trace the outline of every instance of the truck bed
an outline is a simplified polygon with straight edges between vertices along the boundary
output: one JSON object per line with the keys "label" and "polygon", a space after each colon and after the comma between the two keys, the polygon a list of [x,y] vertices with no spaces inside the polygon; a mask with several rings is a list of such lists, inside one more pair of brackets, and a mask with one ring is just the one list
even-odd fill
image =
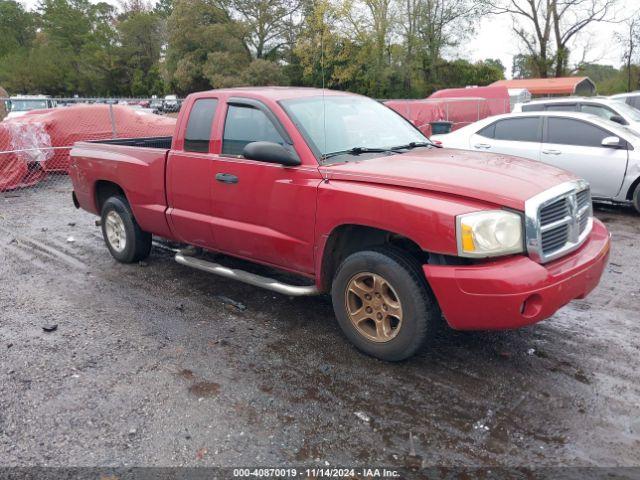
{"label": "truck bed", "polygon": [[109,189],[118,188],[125,192],[127,199],[142,230],[171,239],[171,234],[165,216],[167,201],[165,189],[165,166],[167,155],[171,147],[172,137],[146,137],[141,138],[110,139],[95,141],[76,142],[70,153],[71,163],[69,173],[74,183],[74,191],[79,204],[87,210],[100,215],[100,205],[96,202],[100,197],[99,188]]}

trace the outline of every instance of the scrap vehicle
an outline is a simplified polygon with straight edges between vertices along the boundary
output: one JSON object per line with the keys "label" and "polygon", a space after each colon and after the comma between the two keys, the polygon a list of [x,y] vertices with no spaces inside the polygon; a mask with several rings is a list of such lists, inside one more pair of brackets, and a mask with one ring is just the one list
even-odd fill
{"label": "scrap vehicle", "polygon": [[622,100],[618,100],[605,97],[560,97],[558,98],[539,99],[525,103],[521,103],[514,106],[513,112],[558,111],[578,112],[595,115],[627,127],[640,135],[640,111]]}
{"label": "scrap vehicle", "polygon": [[605,225],[593,217],[589,184],[570,173],[543,164],[509,156],[438,148],[402,116],[374,100],[354,94],[318,89],[265,87],[216,90],[189,95],[182,106],[173,136],[76,143],[70,155],[74,205],[100,216],[105,245],[117,262],[136,263],[150,255],[153,235],[190,246],[177,252],[174,259],[180,264],[292,296],[330,294],[337,319],[346,337],[362,351],[384,360],[399,361],[417,353],[438,330],[443,318],[455,330],[513,329],[546,319],[571,300],[584,297],[598,284],[609,255],[610,241]]}
{"label": "scrap vehicle", "polygon": [[632,92],[624,93],[612,95],[613,96],[608,97],[613,100],[618,101],[624,102],[628,105],[636,109],[640,110],[640,91],[634,91]]}
{"label": "scrap vehicle", "polygon": [[10,98],[8,102],[9,112],[6,118],[15,118],[23,115],[31,111],[49,109],[56,107],[56,101],[47,95],[17,95]]}
{"label": "scrap vehicle", "polygon": [[162,104],[162,111],[168,113],[178,112],[180,110],[181,102],[176,95],[166,95]]}
{"label": "scrap vehicle", "polygon": [[631,128],[593,114],[553,111],[534,111],[491,117],[446,135],[434,135],[430,138],[448,148],[513,155],[538,161],[570,171],[589,182],[594,201],[633,206],[640,213],[640,134]]}

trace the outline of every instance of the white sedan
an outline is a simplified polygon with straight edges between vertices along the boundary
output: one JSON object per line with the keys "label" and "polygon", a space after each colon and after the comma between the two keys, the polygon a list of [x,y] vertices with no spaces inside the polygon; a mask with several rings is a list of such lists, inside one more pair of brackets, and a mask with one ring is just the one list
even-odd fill
{"label": "white sedan", "polygon": [[507,154],[539,161],[567,170],[590,182],[594,200],[623,204],[633,204],[640,213],[640,136],[629,128],[594,115],[572,112],[538,111],[525,113],[515,113],[489,117],[448,134],[431,136],[432,140],[447,148]]}

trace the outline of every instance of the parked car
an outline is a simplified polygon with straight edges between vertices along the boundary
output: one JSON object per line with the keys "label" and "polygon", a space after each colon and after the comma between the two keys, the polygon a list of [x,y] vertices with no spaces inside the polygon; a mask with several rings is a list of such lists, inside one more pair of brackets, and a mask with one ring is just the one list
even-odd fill
{"label": "parked car", "polygon": [[56,102],[47,95],[18,95],[10,98],[8,104],[9,108],[9,112],[6,118],[15,118],[23,115],[30,111],[54,108],[56,107]]}
{"label": "parked car", "polygon": [[400,360],[413,355],[435,331],[442,314],[452,328],[464,330],[515,328],[543,320],[573,299],[585,297],[598,283],[609,256],[609,235],[603,224],[593,217],[588,184],[567,172],[527,160],[479,152],[466,152],[437,148],[403,117],[372,99],[352,94],[317,89],[272,87],[217,90],[189,95],[181,110],[174,136],[76,143],[72,150],[70,171],[75,205],[99,216],[107,249],[119,263],[139,262],[150,254],[152,235],[289,272],[288,281],[234,268],[193,248],[179,251],[174,258],[181,264],[291,296],[331,294],[336,317],[347,338],[363,351],[384,360]]}
{"label": "parked car", "polygon": [[640,134],[640,111],[628,105],[622,101],[609,98],[599,97],[565,97],[563,98],[553,98],[537,100],[522,104],[518,104],[514,107],[513,112],[556,111],[563,111],[578,112],[596,115],[605,119],[627,126]]}
{"label": "parked car", "polygon": [[164,100],[162,110],[167,113],[178,112],[181,104],[176,95],[167,95]]}
{"label": "parked car", "polygon": [[148,108],[152,110],[153,113],[162,113],[163,109],[163,99],[154,98],[149,102],[149,106]]}
{"label": "parked car", "polygon": [[613,95],[609,97],[614,100],[623,102],[632,107],[636,109],[640,110],[640,91],[635,91],[633,92]]}
{"label": "parked car", "polygon": [[587,180],[590,184],[594,200],[622,204],[632,204],[640,213],[640,136],[629,128],[594,115],[557,111],[540,111],[497,116],[486,119],[447,135],[435,136],[430,138],[449,148],[507,154],[540,161],[569,171]]}

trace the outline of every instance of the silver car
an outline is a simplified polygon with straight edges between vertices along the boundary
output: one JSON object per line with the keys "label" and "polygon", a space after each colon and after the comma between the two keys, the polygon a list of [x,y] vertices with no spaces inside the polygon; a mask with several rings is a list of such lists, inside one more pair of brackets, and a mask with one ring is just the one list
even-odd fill
{"label": "silver car", "polygon": [[445,135],[433,135],[432,140],[441,143],[442,147],[513,155],[543,162],[569,171],[585,179],[590,183],[594,201],[621,204],[632,204],[640,213],[640,136],[629,128],[594,115],[581,113],[567,112],[536,111],[536,112],[506,114],[487,118]]}
{"label": "silver car", "polygon": [[640,135],[640,110],[637,109],[627,104],[622,100],[604,97],[561,97],[557,98],[551,98],[534,100],[527,103],[516,104],[511,113],[522,112],[549,111],[559,111],[578,112],[592,114],[629,127]]}

